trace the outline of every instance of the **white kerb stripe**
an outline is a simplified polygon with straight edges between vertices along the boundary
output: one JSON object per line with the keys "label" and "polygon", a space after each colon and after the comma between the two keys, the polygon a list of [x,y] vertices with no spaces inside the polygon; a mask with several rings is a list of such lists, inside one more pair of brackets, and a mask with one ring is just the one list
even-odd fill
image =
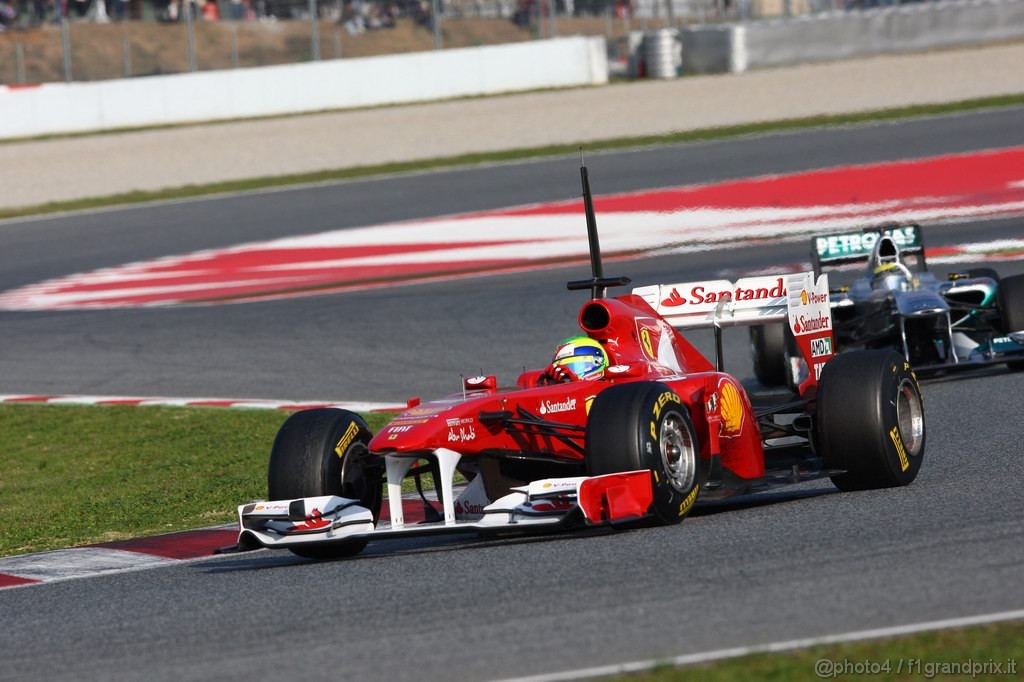
{"label": "white kerb stripe", "polygon": [[0,573],[47,582],[152,567],[158,565],[180,563],[179,561],[159,556],[117,549],[94,547],[85,547],[0,558]]}
{"label": "white kerb stripe", "polygon": [[854,642],[948,629],[1024,619],[1024,609],[881,628],[750,646],[730,648],[677,656],[671,659],[655,659],[529,676],[503,679],[497,682],[560,682],[644,671],[668,664],[675,666],[683,666],[707,663],[755,654],[785,652],[822,645]]}

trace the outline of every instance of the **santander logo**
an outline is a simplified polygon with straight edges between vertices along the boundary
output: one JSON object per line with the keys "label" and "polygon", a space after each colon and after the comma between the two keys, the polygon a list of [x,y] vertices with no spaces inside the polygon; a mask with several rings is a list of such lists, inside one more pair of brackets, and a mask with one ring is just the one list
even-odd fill
{"label": "santander logo", "polygon": [[661,305],[667,307],[677,307],[689,304],[718,303],[724,301],[740,301],[765,300],[782,297],[788,295],[782,277],[777,277],[773,286],[753,287],[736,286],[729,289],[708,288],[707,284],[698,284],[691,286],[688,292],[681,292],[673,286],[668,296],[661,301]]}
{"label": "santander logo", "polygon": [[481,515],[484,513],[484,504],[456,501],[455,508],[456,514]]}
{"label": "santander logo", "polygon": [[576,409],[577,401],[575,398],[570,398],[561,402],[543,401],[540,406],[539,411],[542,416],[550,413],[556,413],[567,412]]}
{"label": "santander logo", "polygon": [[807,317],[800,315],[794,325],[794,334],[808,333],[821,330],[825,330],[829,328],[830,317],[822,315],[812,317]]}

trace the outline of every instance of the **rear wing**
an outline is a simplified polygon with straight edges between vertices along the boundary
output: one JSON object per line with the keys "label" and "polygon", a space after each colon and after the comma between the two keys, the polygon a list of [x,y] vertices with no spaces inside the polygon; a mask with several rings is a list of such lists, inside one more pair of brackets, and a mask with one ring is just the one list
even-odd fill
{"label": "rear wing", "polygon": [[717,368],[722,371],[721,329],[725,327],[781,323],[787,324],[795,339],[808,368],[808,379],[799,386],[801,396],[806,396],[808,389],[815,387],[822,368],[827,360],[833,356],[834,341],[827,273],[816,278],[812,272],[803,273],[742,278],[733,283],[727,280],[655,285],[635,288],[632,293],[644,299],[657,313],[674,327],[681,329],[713,328],[716,334]]}
{"label": "rear wing", "polygon": [[692,329],[752,325],[786,321],[793,305],[799,307],[805,305],[800,293],[822,289],[827,311],[828,296],[827,275],[822,275],[816,285],[812,272],[794,274],[741,278],[734,283],[724,279],[688,283],[655,285],[635,288],[632,293],[642,298],[675,328]]}
{"label": "rear wing", "polygon": [[856,232],[824,235],[813,237],[811,243],[811,256],[814,272],[820,274],[824,265],[838,265],[868,260],[871,256],[876,243],[881,234],[890,236],[903,255],[915,255],[919,257],[922,269],[927,269],[924,258],[924,247],[921,227],[917,224],[888,224]]}

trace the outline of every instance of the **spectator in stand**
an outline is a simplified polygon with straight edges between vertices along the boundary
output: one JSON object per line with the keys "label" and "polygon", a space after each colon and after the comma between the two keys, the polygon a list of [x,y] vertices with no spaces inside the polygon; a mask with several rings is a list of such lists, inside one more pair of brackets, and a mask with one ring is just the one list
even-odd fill
{"label": "spectator in stand", "polygon": [[512,17],[512,22],[521,28],[528,28],[531,22],[530,13],[531,0],[519,0],[516,10]]}
{"label": "spectator in stand", "polygon": [[45,23],[47,8],[45,0],[31,0],[32,10],[30,18],[30,25],[35,27]]}
{"label": "spectator in stand", "polygon": [[366,27],[369,30],[375,30],[381,28],[381,23],[379,9],[376,4],[369,4],[367,8]]}
{"label": "spectator in stand", "polygon": [[106,0],[94,0],[93,4],[95,9],[93,20],[97,23],[109,23],[110,21],[106,6]]}
{"label": "spectator in stand", "polygon": [[124,20],[127,18],[128,8],[128,0],[111,0],[111,17],[114,21],[119,22]]}
{"label": "spectator in stand", "polygon": [[432,19],[432,5],[426,0],[419,0],[416,6],[416,13],[415,20],[417,24],[432,30],[433,26]]}
{"label": "spectator in stand", "polygon": [[244,5],[243,5],[241,0],[231,0],[230,5],[230,18],[235,21],[240,21],[244,19],[246,14]]}
{"label": "spectator in stand", "polygon": [[381,7],[379,19],[382,28],[395,28],[395,14],[394,7],[389,3]]}
{"label": "spectator in stand", "polygon": [[0,32],[2,32],[13,26],[17,20],[17,10],[13,3],[6,0],[0,0]]}
{"label": "spectator in stand", "polygon": [[365,32],[365,22],[361,12],[362,8],[362,2],[357,7],[356,3],[347,3],[343,10],[341,21],[350,35],[355,36]]}
{"label": "spectator in stand", "polygon": [[179,9],[177,0],[170,0],[164,11],[159,14],[158,21],[165,23],[177,22],[179,17]]}
{"label": "spectator in stand", "polygon": [[[77,18],[81,19],[86,17],[91,4],[91,0],[69,0],[69,9],[73,8]],[[70,14],[70,11],[67,13]]]}
{"label": "spectator in stand", "polygon": [[215,22],[220,20],[219,8],[217,4],[216,0],[205,0],[202,9],[202,16],[205,21],[211,22]]}

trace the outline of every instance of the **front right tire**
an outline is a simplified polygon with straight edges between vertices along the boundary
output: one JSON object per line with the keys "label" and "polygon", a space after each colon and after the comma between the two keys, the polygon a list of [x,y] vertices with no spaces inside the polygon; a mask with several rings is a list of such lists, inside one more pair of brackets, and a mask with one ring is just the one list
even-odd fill
{"label": "front right tire", "polygon": [[[360,505],[371,510],[375,523],[379,518],[383,489],[383,464],[379,457],[371,455],[367,447],[373,436],[364,420],[352,411],[330,408],[296,411],[280,428],[272,448],[268,470],[268,499],[281,500],[333,495],[359,500]],[[329,559],[349,557],[359,553],[367,544],[367,540],[347,540],[327,544],[289,548],[296,555],[317,559]]]}
{"label": "front right tire", "polygon": [[923,461],[925,448],[925,421],[922,397],[917,380],[903,356],[893,350],[847,351],[826,362],[820,378],[817,399],[817,441],[827,468],[844,470],[830,478],[839,489],[847,491],[904,486],[915,480]]}
{"label": "front right tire", "polygon": [[[1016,275],[1000,280],[998,292],[998,297],[1003,330],[1006,333],[1024,331],[1024,275]],[[1006,363],[1011,371],[1024,371],[1024,361],[1014,361]]]}
{"label": "front right tire", "polygon": [[648,512],[661,524],[678,524],[689,514],[699,494],[701,479],[700,446],[687,409],[677,394],[664,384],[657,382],[636,382],[615,385],[599,393],[594,400],[588,416],[585,442],[588,475],[599,475],[647,469],[651,471],[654,499]]}

